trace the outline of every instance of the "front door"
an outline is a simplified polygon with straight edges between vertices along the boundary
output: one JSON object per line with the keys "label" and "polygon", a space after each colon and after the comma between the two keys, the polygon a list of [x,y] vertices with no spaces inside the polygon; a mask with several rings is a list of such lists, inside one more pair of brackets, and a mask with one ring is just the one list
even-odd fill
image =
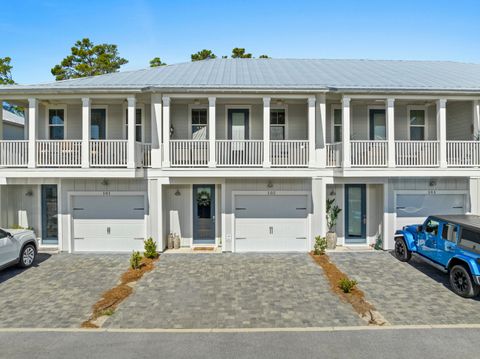
{"label": "front door", "polygon": [[249,139],[249,109],[228,109],[228,140],[238,140],[240,141]]}
{"label": "front door", "polygon": [[345,244],[366,244],[366,184],[349,184],[345,186]]}
{"label": "front door", "polygon": [[91,140],[106,140],[106,117],[107,113],[105,108],[95,108],[91,110]]}
{"label": "front door", "polygon": [[42,217],[42,244],[58,244],[58,208],[57,185],[42,185],[42,195],[41,199]]}
{"label": "front door", "polygon": [[370,112],[370,140],[386,140],[386,117],[385,110],[381,109],[371,109]]}
{"label": "front door", "polygon": [[193,185],[193,244],[215,244],[215,185]]}

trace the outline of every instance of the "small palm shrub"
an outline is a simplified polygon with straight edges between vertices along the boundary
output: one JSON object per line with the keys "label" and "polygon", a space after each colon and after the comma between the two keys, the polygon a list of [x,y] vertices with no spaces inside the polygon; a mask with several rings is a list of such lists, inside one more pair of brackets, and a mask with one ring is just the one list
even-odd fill
{"label": "small palm shrub", "polygon": [[345,293],[350,293],[357,284],[357,282],[358,281],[347,278],[342,278],[339,282],[339,288]]}
{"label": "small palm shrub", "polygon": [[144,256],[151,259],[155,258],[158,256],[157,249],[157,244],[151,237],[144,241]]}
{"label": "small palm shrub", "polygon": [[325,251],[327,247],[327,241],[325,237],[317,236],[315,237],[314,254],[317,255],[321,255],[325,254]]}
{"label": "small palm shrub", "polygon": [[130,259],[130,265],[132,269],[138,269],[140,268],[142,256],[139,251],[133,251],[131,256]]}

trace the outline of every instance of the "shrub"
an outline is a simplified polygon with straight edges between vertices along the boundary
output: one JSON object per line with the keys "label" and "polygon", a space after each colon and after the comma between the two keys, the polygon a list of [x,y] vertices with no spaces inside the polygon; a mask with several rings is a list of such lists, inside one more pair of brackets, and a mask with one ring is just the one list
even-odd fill
{"label": "shrub", "polygon": [[375,250],[383,250],[383,241],[381,235],[378,235],[375,242],[374,247]]}
{"label": "shrub", "polygon": [[158,256],[157,249],[157,244],[151,237],[144,241],[144,256],[151,259],[155,258]]}
{"label": "shrub", "polygon": [[325,254],[325,251],[327,247],[327,241],[325,237],[317,236],[315,237],[314,254],[317,255],[321,255]]}
{"label": "shrub", "polygon": [[338,286],[339,284],[340,289],[342,289],[344,293],[350,293],[355,286],[357,285],[357,282],[358,281],[347,278],[342,278],[339,282]]}
{"label": "shrub", "polygon": [[141,264],[141,261],[142,257],[139,251],[133,251],[131,256],[130,259],[130,265],[132,269],[139,269]]}
{"label": "shrub", "polygon": [[341,209],[335,203],[335,199],[327,199],[326,204],[326,216],[328,231],[333,233],[333,229],[336,225],[339,213],[341,212]]}

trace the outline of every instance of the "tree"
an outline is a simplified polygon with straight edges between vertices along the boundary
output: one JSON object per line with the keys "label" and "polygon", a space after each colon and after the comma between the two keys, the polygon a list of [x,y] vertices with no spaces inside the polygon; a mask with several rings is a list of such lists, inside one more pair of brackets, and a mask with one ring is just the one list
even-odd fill
{"label": "tree", "polygon": [[191,54],[191,61],[198,61],[208,59],[213,59],[217,57],[211,50],[204,49],[194,54]]}
{"label": "tree", "polygon": [[52,68],[51,72],[56,78],[56,80],[61,80],[106,74],[118,71],[120,67],[129,62],[124,58],[120,57],[118,52],[117,45],[111,44],[103,44],[95,45],[87,38],[77,41],[71,49],[71,54],[64,58],[61,63]]}
{"label": "tree", "polygon": [[234,48],[232,51],[232,58],[252,58],[252,54],[250,53],[245,53],[245,48]]}
{"label": "tree", "polygon": [[260,55],[259,58],[264,58],[266,59],[270,58],[268,55],[262,54],[264,55]]}
{"label": "tree", "polygon": [[150,61],[150,67],[156,67],[163,66],[167,65],[167,64],[161,61],[160,57],[156,57],[151,60]]}
{"label": "tree", "polygon": [[9,57],[3,57],[5,58],[0,58],[0,84],[13,84],[15,83],[12,78],[11,71],[12,68],[14,67],[10,65],[11,58]]}

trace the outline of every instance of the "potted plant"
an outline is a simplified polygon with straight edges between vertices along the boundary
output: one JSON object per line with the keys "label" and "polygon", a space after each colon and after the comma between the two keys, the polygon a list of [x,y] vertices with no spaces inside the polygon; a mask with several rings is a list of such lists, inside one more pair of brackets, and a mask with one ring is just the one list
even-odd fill
{"label": "potted plant", "polygon": [[336,225],[339,213],[342,211],[335,203],[335,199],[327,199],[326,204],[326,218],[328,230],[327,235],[326,233],[327,247],[329,249],[335,249],[337,241],[337,235],[334,229]]}

